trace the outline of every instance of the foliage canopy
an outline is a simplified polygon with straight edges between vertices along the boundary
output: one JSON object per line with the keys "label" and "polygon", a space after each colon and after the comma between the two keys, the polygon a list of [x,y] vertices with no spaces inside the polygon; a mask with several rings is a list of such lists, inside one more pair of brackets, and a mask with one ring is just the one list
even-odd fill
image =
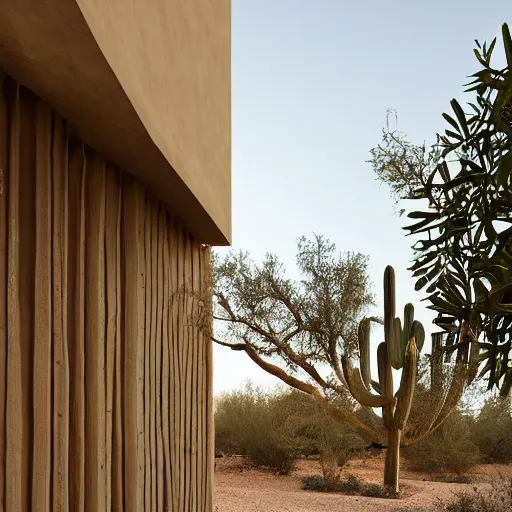
{"label": "foliage canopy", "polygon": [[489,387],[500,386],[503,395],[508,395],[512,386],[511,348],[512,338],[512,74],[512,41],[508,27],[505,23],[502,32],[507,66],[502,70],[491,66],[496,39],[488,46],[477,41],[474,53],[481,67],[474,75],[467,91],[476,99],[463,108],[455,99],[451,101],[452,113],[442,115],[448,126],[443,134],[438,135],[436,144],[429,150],[408,143],[402,133],[385,129],[382,144],[371,150],[371,163],[379,179],[389,184],[393,195],[408,199],[421,200],[426,207],[408,214],[413,224],[404,228],[418,239],[413,246],[416,256],[410,269],[417,278],[416,290],[426,288],[431,309],[439,312],[438,325],[446,330],[446,348],[451,351],[466,343],[467,351],[457,351],[461,358],[468,358],[469,344],[459,338],[459,330],[452,327],[452,318],[458,319],[459,328],[464,319],[479,339],[480,360],[486,362],[479,375],[488,377]]}

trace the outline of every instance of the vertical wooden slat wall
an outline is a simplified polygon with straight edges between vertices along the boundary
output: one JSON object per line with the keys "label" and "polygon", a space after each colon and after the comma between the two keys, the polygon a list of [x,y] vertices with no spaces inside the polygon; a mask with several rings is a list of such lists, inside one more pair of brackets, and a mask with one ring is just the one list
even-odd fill
{"label": "vertical wooden slat wall", "polygon": [[70,137],[65,121],[29,91],[9,77],[2,80],[0,102],[0,512],[57,511],[136,511],[211,512],[213,508],[212,356],[204,308],[210,303],[209,250],[196,242],[136,180],[110,164],[76,137]]}

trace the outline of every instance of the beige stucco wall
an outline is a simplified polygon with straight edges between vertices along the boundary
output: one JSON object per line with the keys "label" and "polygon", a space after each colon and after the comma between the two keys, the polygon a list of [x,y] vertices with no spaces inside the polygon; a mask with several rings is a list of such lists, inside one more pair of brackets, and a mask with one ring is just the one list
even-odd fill
{"label": "beige stucco wall", "polygon": [[90,146],[140,180],[201,242],[213,245],[225,245],[231,240],[230,11],[230,0],[47,0],[43,2],[28,0],[3,0],[0,4],[0,69],[13,76],[49,103],[70,122],[70,128]]}
{"label": "beige stucco wall", "polygon": [[211,302],[210,249],[201,246],[139,182],[113,165],[75,136],[69,137],[69,125],[44,102],[9,77],[0,81],[0,405],[0,512],[108,512],[127,511],[212,512],[214,465],[211,317],[207,305]]}
{"label": "beige stucco wall", "polygon": [[230,0],[103,0],[76,0],[99,46],[151,137],[176,171],[215,220],[221,230],[229,236],[231,229],[230,209],[231,205],[230,144],[231,137],[230,86]]}

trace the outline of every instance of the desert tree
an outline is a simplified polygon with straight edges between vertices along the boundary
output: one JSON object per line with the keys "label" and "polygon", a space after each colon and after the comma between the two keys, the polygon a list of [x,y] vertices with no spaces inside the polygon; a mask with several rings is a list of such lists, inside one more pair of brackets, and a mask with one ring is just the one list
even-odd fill
{"label": "desert tree", "polygon": [[232,252],[223,259],[214,256],[212,276],[214,302],[213,317],[215,324],[213,339],[216,343],[244,353],[261,368],[293,388],[313,396],[323,409],[344,423],[355,427],[367,439],[385,441],[372,427],[361,422],[348,405],[347,388],[341,362],[342,355],[353,353],[357,346],[357,334],[359,322],[374,303],[368,271],[368,258],[362,254],[352,253],[340,254],[329,240],[317,235],[311,240],[302,237],[297,243],[297,280],[288,278],[284,268],[275,255],[268,254],[260,265],[252,261],[248,253]]}

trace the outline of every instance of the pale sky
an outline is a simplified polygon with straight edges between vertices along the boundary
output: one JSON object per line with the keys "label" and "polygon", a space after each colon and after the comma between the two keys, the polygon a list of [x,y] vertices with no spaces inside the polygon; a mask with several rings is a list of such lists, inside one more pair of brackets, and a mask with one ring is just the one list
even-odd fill
{"label": "pale sky", "polygon": [[[449,111],[449,101],[454,97],[464,101],[463,87],[466,77],[480,68],[473,54],[474,39],[489,40],[499,35],[497,49],[501,52],[501,26],[504,21],[512,22],[512,5],[509,0],[495,0],[487,5],[474,0],[378,1],[343,2],[339,0],[232,0],[232,181],[233,249],[248,250],[257,262],[268,252],[276,253],[294,277],[297,238],[303,235],[310,237],[315,232],[326,236],[342,251],[362,252],[370,257],[370,274],[378,301],[374,314],[382,315],[382,280],[384,268],[390,263],[395,269],[397,281],[397,314],[407,301],[415,304],[416,314],[425,325],[428,343],[433,314],[421,300],[425,295],[414,291],[414,280],[407,269],[412,258],[411,241],[401,228],[407,221],[396,214],[387,188],[376,181],[368,163],[369,150],[380,142],[388,107],[398,111],[398,127],[413,143],[432,142],[437,131],[443,130],[442,111]],[[214,394],[239,387],[247,378],[266,388],[279,381],[258,368],[245,354],[215,345]],[[379,331],[372,336],[375,347],[382,340]]]}

